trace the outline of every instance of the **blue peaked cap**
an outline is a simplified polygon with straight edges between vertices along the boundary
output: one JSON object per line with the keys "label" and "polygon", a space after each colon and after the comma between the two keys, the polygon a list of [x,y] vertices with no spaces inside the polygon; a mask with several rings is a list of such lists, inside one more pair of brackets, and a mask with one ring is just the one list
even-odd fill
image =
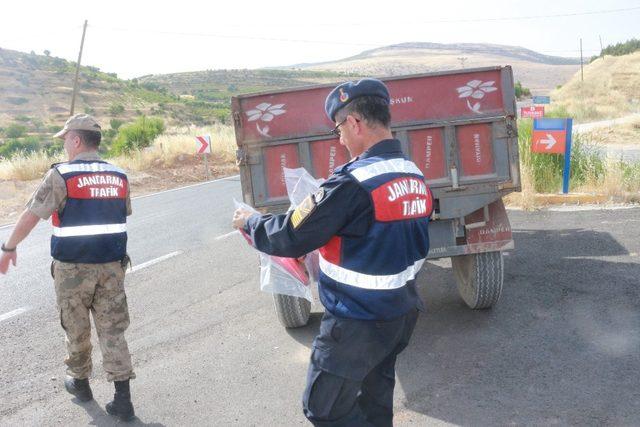
{"label": "blue peaked cap", "polygon": [[388,105],[390,101],[388,89],[382,81],[370,78],[366,78],[356,82],[346,82],[339,85],[333,89],[326,99],[325,104],[325,111],[330,120],[335,122],[335,116],[338,111],[356,98],[364,96],[376,96],[384,99]]}

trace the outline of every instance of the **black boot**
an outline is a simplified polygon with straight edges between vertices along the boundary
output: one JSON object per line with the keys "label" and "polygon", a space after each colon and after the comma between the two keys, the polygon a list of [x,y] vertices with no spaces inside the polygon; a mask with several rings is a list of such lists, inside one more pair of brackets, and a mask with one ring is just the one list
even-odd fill
{"label": "black boot", "polygon": [[106,404],[106,412],[112,415],[117,416],[124,421],[131,421],[135,416],[134,409],[131,400],[129,386],[129,380],[124,381],[114,381],[116,391],[114,395],[114,400]]}
{"label": "black boot", "polygon": [[65,389],[71,394],[75,396],[81,401],[86,402],[92,400],[93,398],[92,392],[89,383],[88,378],[82,379],[78,379],[68,376],[64,380]]}

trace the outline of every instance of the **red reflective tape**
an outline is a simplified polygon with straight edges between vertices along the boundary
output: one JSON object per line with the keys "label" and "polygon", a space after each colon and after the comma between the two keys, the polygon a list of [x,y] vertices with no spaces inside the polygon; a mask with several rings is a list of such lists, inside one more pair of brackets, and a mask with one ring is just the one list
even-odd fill
{"label": "red reflective tape", "polygon": [[82,199],[125,199],[127,194],[128,185],[127,181],[116,175],[107,173],[94,173],[90,174],[81,174],[68,179],[66,182],[67,186],[67,194],[69,198]]}
{"label": "red reflective tape", "polygon": [[54,211],[52,215],[52,226],[57,227],[60,225],[60,221],[58,211]]}
{"label": "red reflective tape", "polygon": [[372,197],[374,204],[375,217],[377,221],[385,222],[427,217],[431,214],[433,203],[431,193],[424,181],[416,178],[405,177],[394,180],[382,185],[372,192]]}
{"label": "red reflective tape", "polygon": [[323,258],[332,263],[336,265],[340,265],[341,257],[341,244],[342,238],[338,236],[334,236],[327,244],[319,249],[319,251]]}

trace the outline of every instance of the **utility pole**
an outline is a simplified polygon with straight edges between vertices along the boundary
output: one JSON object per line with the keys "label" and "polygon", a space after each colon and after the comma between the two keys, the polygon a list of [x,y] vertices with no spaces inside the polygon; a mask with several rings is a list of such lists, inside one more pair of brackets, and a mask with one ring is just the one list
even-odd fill
{"label": "utility pole", "polygon": [[88,20],[85,20],[83,30],[82,36],[76,69],[74,83],[72,98],[70,111],[70,115],[74,115],[75,101],[77,91],[79,74],[84,42],[87,25]]}
{"label": "utility pole", "polygon": [[584,81],[583,66],[583,53],[582,42],[582,38],[580,38],[580,57],[581,63],[580,61],[581,67],[581,79],[582,83]]}
{"label": "utility pole", "polygon": [[465,66],[465,61],[469,58],[465,57],[460,57],[456,58],[461,62],[461,66],[464,70]]}
{"label": "utility pole", "polygon": [[602,38],[600,35],[599,38],[601,50],[600,56],[603,58],[604,57],[603,50]]}

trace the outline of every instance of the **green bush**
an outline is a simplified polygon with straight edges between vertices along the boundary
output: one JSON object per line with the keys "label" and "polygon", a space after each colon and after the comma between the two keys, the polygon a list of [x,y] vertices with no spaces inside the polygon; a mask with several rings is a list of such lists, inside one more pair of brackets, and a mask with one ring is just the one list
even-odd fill
{"label": "green bush", "polygon": [[119,119],[111,119],[110,122],[110,128],[117,131],[124,123],[124,121]]}
{"label": "green bush", "polygon": [[44,146],[44,149],[46,153],[50,156],[54,156],[64,151],[64,146],[63,148],[64,141],[58,138],[55,138],[52,143],[49,144]]}
{"label": "green bush", "polygon": [[515,89],[515,94],[517,99],[521,99],[524,97],[530,97],[531,93],[529,89],[522,86],[521,82],[517,81],[514,87]]}
{"label": "green bush", "polygon": [[137,119],[134,123],[121,126],[111,148],[111,154],[118,155],[147,147],[151,144],[155,137],[163,133],[165,128],[163,119],[157,118],[149,118],[142,116]]}
{"label": "green bush", "polygon": [[0,157],[5,158],[10,158],[14,155],[21,152],[24,153],[28,153],[37,151],[40,146],[40,143],[37,137],[28,137],[21,141],[16,138],[9,139],[9,140],[0,146]]}
{"label": "green bush", "polygon": [[33,129],[37,132],[42,132],[44,128],[44,124],[41,120],[37,118],[34,118],[30,120],[33,127]]}
{"label": "green bush", "polygon": [[19,138],[23,136],[26,132],[27,131],[27,127],[23,125],[14,123],[10,125],[5,129],[4,133],[7,138]]}
{"label": "green bush", "polygon": [[15,117],[15,120],[21,122],[25,123],[30,121],[32,119],[28,116],[24,115],[19,115]]}
{"label": "green bush", "polygon": [[124,113],[125,109],[123,105],[121,104],[112,104],[109,108],[109,112],[112,116],[116,116],[121,114]]}
{"label": "green bush", "polygon": [[615,45],[610,45],[605,48],[601,51],[601,55],[605,55],[620,56],[632,53],[636,51],[640,50],[640,40],[634,38],[624,42],[618,43]]}
{"label": "green bush", "polygon": [[47,128],[47,132],[50,133],[54,134],[61,130],[63,127],[64,126],[54,125],[48,125]]}

